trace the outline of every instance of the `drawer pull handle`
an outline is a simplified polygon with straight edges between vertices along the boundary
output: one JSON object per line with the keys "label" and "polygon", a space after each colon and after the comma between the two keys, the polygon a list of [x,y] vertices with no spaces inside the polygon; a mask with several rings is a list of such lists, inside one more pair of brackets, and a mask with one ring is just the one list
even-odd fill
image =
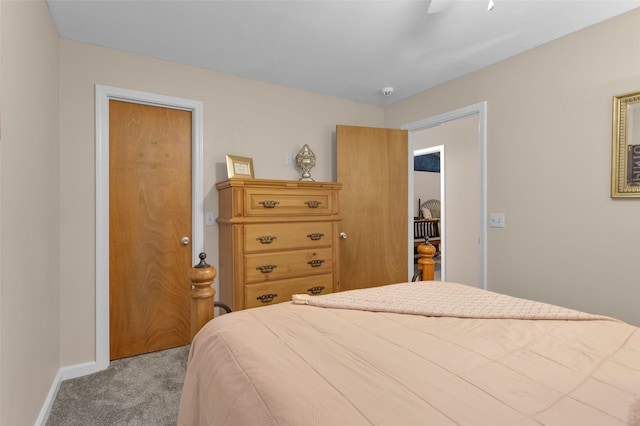
{"label": "drawer pull handle", "polygon": [[259,236],[261,237],[257,237],[256,240],[260,241],[261,244],[271,244],[273,241],[274,240],[278,238],[274,236]]}
{"label": "drawer pull handle", "polygon": [[305,201],[305,205],[306,203],[309,208],[317,208],[321,203],[321,201],[315,200],[308,200],[310,201]]}
{"label": "drawer pull handle", "polygon": [[263,273],[270,273],[278,266],[274,265],[270,265],[270,264],[268,265],[264,265],[256,267],[256,269]]}
{"label": "drawer pull handle", "polygon": [[307,290],[309,293],[314,295],[322,293],[325,287],[323,286],[316,286],[312,287]]}
{"label": "drawer pull handle", "polygon": [[279,201],[271,200],[264,200],[257,203],[260,204],[265,208],[275,208],[279,203]]}
{"label": "drawer pull handle", "polygon": [[261,301],[263,303],[269,303],[273,301],[278,295],[277,294],[269,293],[268,294],[264,294],[260,296],[259,295],[256,299]]}
{"label": "drawer pull handle", "polygon": [[320,240],[324,235],[325,234],[319,233],[310,233],[312,234],[308,234],[307,237],[314,241]]}
{"label": "drawer pull handle", "polygon": [[318,259],[314,259],[307,262],[312,267],[319,267],[326,261],[324,260]]}

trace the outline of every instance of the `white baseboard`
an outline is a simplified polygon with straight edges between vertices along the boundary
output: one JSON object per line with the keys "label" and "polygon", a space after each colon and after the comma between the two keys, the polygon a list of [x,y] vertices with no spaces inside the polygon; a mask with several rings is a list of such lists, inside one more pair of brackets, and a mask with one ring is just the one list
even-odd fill
{"label": "white baseboard", "polygon": [[61,368],[58,371],[50,388],[49,392],[38,417],[35,423],[35,426],[45,426],[49,416],[52,407],[62,382],[65,380],[83,376],[103,370],[105,368],[98,368],[98,363],[94,361]]}
{"label": "white baseboard", "polygon": [[38,417],[35,423],[35,426],[45,426],[51,409],[54,402],[62,381],[61,376],[61,370],[59,370],[56,376],[45,401]]}

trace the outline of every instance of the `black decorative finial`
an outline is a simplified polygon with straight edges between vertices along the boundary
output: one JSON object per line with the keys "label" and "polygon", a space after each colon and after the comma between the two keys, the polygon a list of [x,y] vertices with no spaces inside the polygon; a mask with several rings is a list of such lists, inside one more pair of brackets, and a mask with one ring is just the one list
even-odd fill
{"label": "black decorative finial", "polygon": [[206,263],[205,258],[206,260],[206,253],[202,252],[199,254],[200,262],[194,267],[197,268],[206,268],[210,267],[210,265]]}

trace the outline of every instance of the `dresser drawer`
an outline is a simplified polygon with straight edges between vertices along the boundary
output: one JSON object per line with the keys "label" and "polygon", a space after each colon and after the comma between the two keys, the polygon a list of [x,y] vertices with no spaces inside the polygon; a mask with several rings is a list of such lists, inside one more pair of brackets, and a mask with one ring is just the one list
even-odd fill
{"label": "dresser drawer", "polygon": [[255,254],[251,254],[245,255],[245,283],[251,283],[262,282],[304,276],[330,273],[333,269],[332,248],[320,248],[283,252]]}
{"label": "dresser drawer", "polygon": [[290,301],[293,294],[326,294],[332,292],[332,284],[333,280],[331,274],[327,274],[316,276],[283,280],[266,284],[253,284],[245,286],[245,307],[249,308]]}
{"label": "dresser drawer", "polygon": [[314,215],[328,215],[332,213],[332,189],[280,189],[258,188],[246,188],[244,192],[245,200],[245,216],[269,216],[295,214]]}
{"label": "dresser drawer", "polygon": [[331,246],[331,240],[332,224],[329,222],[309,222],[307,223],[258,224],[252,225],[245,225],[244,230],[244,247],[245,253],[269,251],[299,249]]}

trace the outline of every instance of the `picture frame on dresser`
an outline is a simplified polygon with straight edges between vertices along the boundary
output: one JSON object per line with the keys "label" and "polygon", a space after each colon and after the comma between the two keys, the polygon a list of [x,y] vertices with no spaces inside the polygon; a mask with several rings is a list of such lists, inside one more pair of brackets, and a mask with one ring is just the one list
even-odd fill
{"label": "picture frame on dresser", "polygon": [[228,178],[255,178],[253,162],[252,158],[226,154]]}

